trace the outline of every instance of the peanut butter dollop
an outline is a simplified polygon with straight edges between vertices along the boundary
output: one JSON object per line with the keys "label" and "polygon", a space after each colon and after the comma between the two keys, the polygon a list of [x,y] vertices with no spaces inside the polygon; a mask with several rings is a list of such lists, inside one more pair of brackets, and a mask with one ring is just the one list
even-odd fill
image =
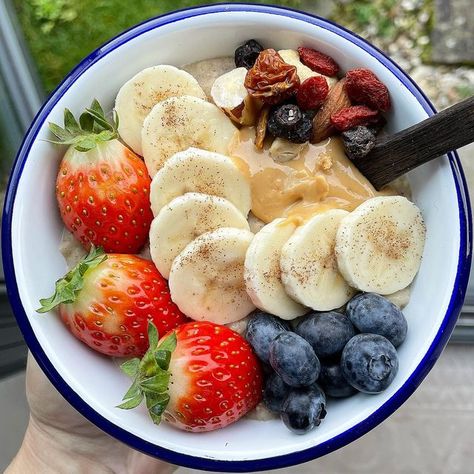
{"label": "peanut butter dollop", "polygon": [[245,127],[236,133],[229,147],[229,155],[249,180],[251,185],[253,214],[266,223],[280,217],[288,217],[299,225],[317,213],[334,208],[351,211],[368,199],[381,194],[392,194],[389,190],[382,193],[377,192],[370,183],[357,169],[345,155],[340,138],[332,137],[316,145],[308,144],[296,159],[282,163],[276,163],[269,154],[269,143],[260,151],[254,147],[255,131],[254,127]]}

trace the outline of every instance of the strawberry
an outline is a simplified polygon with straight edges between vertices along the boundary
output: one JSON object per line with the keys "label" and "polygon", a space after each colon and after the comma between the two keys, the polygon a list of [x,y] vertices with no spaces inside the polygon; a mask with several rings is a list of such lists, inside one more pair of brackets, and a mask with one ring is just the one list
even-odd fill
{"label": "strawberry", "polygon": [[149,414],[155,424],[159,424],[162,417],[176,427],[187,431],[198,432],[209,431],[224,427],[236,421],[255,407],[262,399],[262,376],[259,362],[248,342],[240,335],[227,327],[207,321],[185,323],[158,340],[158,332],[150,321],[148,329],[150,348],[142,359],[130,359],[121,366],[125,373],[134,378],[134,382],[123,398],[124,402],[118,407],[125,409],[135,408],[145,399]]}
{"label": "strawberry", "polygon": [[118,119],[117,115],[110,123],[106,120],[103,109],[95,99],[90,107],[81,115],[78,123],[70,111],[65,108],[64,119],[64,129],[53,123],[49,124],[50,131],[60,140],[51,142],[70,145],[60,164],[56,182],[56,194],[61,216],[66,228],[88,249],[91,244],[102,246],[106,252],[137,253],[146,242],[152,218],[149,199],[150,185],[151,181],[144,162],[118,140]]}
{"label": "strawberry", "polygon": [[106,355],[119,357],[128,356],[142,356],[148,348],[147,325],[150,319],[163,333],[189,320],[172,301],[166,280],[160,274],[152,262],[133,255],[119,254],[105,254],[103,249],[92,246],[89,254],[61,279],[56,282],[56,290],[52,297],[40,300],[42,307],[36,311],[43,313],[49,311],[58,306],[60,316],[73,335],[93,349]]}

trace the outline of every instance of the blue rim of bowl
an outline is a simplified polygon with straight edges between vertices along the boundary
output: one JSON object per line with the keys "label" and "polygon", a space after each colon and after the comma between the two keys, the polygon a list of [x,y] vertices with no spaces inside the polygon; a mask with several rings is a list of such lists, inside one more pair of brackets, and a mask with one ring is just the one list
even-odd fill
{"label": "blue rim of bowl", "polygon": [[205,470],[228,472],[247,472],[281,468],[309,461],[342,447],[368,432],[397,410],[415,390],[429,372],[448,341],[462,306],[470,272],[472,227],[470,203],[465,179],[458,155],[454,152],[448,154],[458,199],[460,227],[460,246],[456,277],[448,308],[438,332],[423,359],[402,387],[383,405],[366,419],[342,433],[318,445],[300,451],[263,459],[231,461],[203,458],[180,453],[157,446],[132,434],[109,421],[89,406],[65,382],[50,361],[37,340],[21,302],[14,269],[11,233],[14,201],[24,165],[32,145],[44,121],[57,102],[82,73],[104,56],[135,37],[158,27],[196,16],[224,12],[246,12],[272,14],[302,21],[333,32],[363,49],[390,70],[416,98],[429,116],[437,111],[416,84],[404,71],[381,51],[354,33],[328,20],[306,13],[283,7],[237,3],[227,4],[207,5],[175,11],[143,22],[117,36],[93,52],[71,71],[53,92],[37,114],[23,141],[16,158],[7,188],[2,223],[2,255],[9,299],[18,323],[30,350],[45,373],[64,398],[84,416],[104,431],[135,449],[177,465]]}

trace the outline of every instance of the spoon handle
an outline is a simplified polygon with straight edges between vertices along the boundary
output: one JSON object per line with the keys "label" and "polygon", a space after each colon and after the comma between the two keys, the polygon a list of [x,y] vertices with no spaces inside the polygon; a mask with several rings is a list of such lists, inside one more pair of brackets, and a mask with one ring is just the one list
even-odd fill
{"label": "spoon handle", "polygon": [[363,158],[355,160],[354,163],[376,188],[379,189],[401,175],[431,160],[470,143],[474,142],[474,95],[434,115],[423,121],[393,135],[381,137],[369,154]]}

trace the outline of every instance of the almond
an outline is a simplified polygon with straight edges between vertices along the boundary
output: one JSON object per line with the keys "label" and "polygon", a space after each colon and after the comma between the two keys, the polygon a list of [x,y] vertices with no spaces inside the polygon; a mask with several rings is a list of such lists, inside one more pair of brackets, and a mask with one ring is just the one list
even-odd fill
{"label": "almond", "polygon": [[330,91],[326,100],[313,119],[313,133],[311,139],[311,143],[317,143],[327,138],[336,132],[330,121],[331,116],[344,108],[349,107],[351,103],[345,88],[345,79],[340,79]]}

